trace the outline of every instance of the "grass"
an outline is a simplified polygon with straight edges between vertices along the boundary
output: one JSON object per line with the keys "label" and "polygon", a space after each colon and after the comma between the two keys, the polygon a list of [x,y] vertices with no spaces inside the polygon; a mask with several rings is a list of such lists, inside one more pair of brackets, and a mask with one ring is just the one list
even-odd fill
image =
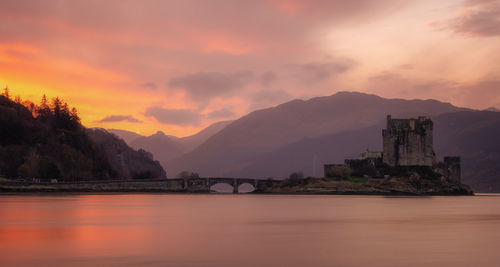
{"label": "grass", "polygon": [[0,177],[0,182],[12,182],[12,180],[2,177]]}
{"label": "grass", "polygon": [[360,177],[350,177],[343,180],[346,181],[356,183],[363,183],[368,181],[368,178]]}

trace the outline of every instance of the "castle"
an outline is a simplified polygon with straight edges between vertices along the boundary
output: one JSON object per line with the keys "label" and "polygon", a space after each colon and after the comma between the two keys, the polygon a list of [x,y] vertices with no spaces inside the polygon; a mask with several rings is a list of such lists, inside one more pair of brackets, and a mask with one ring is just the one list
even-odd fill
{"label": "castle", "polygon": [[387,117],[387,129],[382,130],[383,140],[383,163],[384,163],[390,166],[432,166],[435,160],[435,155],[433,149],[433,122],[429,118],[423,117],[418,117],[418,119],[392,119],[389,114]]}
{"label": "castle", "polygon": [[387,117],[386,129],[382,129],[383,143],[383,152],[376,152],[367,150],[360,154],[359,159],[346,159],[344,164],[330,164],[324,165],[325,177],[337,177],[349,174],[355,176],[372,177],[377,178],[390,177],[390,173],[394,173],[394,170],[408,168],[414,168],[427,169],[454,183],[460,183],[460,157],[444,157],[444,162],[436,162],[435,155],[433,148],[433,123],[431,119],[423,116],[417,118],[401,119],[393,119],[389,114]]}

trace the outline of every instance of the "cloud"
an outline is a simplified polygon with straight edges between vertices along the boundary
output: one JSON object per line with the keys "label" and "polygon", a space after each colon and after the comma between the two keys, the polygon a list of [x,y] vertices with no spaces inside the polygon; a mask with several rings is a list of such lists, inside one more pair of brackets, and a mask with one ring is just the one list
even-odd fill
{"label": "cloud", "polygon": [[450,20],[446,23],[448,27],[455,32],[473,36],[487,37],[500,36],[500,4],[498,1],[478,0],[472,0],[465,3],[467,10],[457,17]]}
{"label": "cloud", "polygon": [[200,101],[205,101],[215,97],[227,95],[243,87],[254,79],[254,73],[250,71],[240,71],[229,73],[211,72],[200,72],[173,78],[168,83],[169,88],[181,89],[189,95],[193,100]]}
{"label": "cloud", "polygon": [[495,107],[500,108],[500,80],[488,79],[484,79],[472,83],[461,85],[456,87],[455,91],[458,99],[456,100],[462,103],[477,108],[482,109],[490,107]]}
{"label": "cloud", "polygon": [[471,82],[465,83],[461,83],[451,80],[436,80],[414,79],[408,78],[393,72],[383,72],[368,79],[365,88],[366,91],[385,97],[394,97],[427,99],[430,98],[453,103],[454,105],[480,109],[491,107],[500,107],[500,79],[495,76],[487,77]]}
{"label": "cloud", "polygon": [[157,87],[157,85],[155,83],[151,82],[146,82],[142,84],[139,86],[146,88],[152,89],[156,89]]}
{"label": "cloud", "polygon": [[275,73],[271,71],[267,71],[262,74],[260,78],[261,82],[261,84],[265,87],[271,86],[270,85],[271,83],[276,80],[277,77]]}
{"label": "cloud", "polygon": [[485,4],[494,3],[498,1],[499,0],[466,0],[464,3],[465,6],[473,6]]}
{"label": "cloud", "polygon": [[251,111],[256,109],[265,108],[285,102],[292,99],[292,96],[284,90],[273,90],[265,89],[257,92],[251,97],[251,101],[250,110]]}
{"label": "cloud", "polygon": [[446,88],[452,88],[456,86],[455,82],[444,80],[434,80],[426,81],[414,80],[404,77],[397,73],[391,72],[383,72],[368,78],[367,83],[367,88],[368,90],[377,94],[407,97],[417,97],[424,98],[432,93],[441,91]]}
{"label": "cloud", "polygon": [[198,113],[188,109],[172,109],[164,108],[156,106],[152,106],[147,109],[145,113],[145,116],[151,117],[155,118],[158,122],[165,124],[169,124],[183,126],[199,126],[201,121],[202,116]]}
{"label": "cloud", "polygon": [[231,109],[227,108],[222,108],[224,109],[215,110],[208,113],[207,116],[208,119],[215,119],[230,118],[235,116],[236,115]]}
{"label": "cloud", "polygon": [[[370,74],[395,67],[404,62],[412,64],[395,70],[409,77],[388,76],[370,79],[372,87],[394,97],[414,97],[435,98],[448,94],[441,88],[456,88],[431,79],[458,79],[462,82],[470,82],[489,71],[498,71],[498,38],[477,38],[462,41],[448,36],[450,32],[479,36],[498,36],[495,17],[497,1],[486,0],[418,1],[386,0],[382,1],[364,0],[270,0],[156,1],[83,0],[61,1],[34,0],[30,1],[3,0],[0,10],[1,22],[0,27],[1,45],[9,45],[8,49],[0,50],[2,78],[9,84],[31,84],[33,88],[25,94],[39,95],[40,87],[68,99],[77,90],[93,90],[85,93],[86,97],[76,98],[74,105],[82,109],[82,121],[88,121],[103,118],[110,114],[139,114],[152,106],[181,109],[201,113],[202,123],[206,122],[208,112],[228,106],[240,115],[246,107],[261,108],[281,103],[297,96],[325,95],[335,90],[358,89]],[[132,130],[150,132],[163,125],[149,118],[144,124],[129,124]],[[428,21],[446,22],[446,31],[429,33]],[[180,127],[169,127],[180,136],[193,130]],[[36,48],[36,53],[26,53],[21,49],[24,44]],[[335,57],[349,57],[357,62],[342,60]],[[246,70],[247,75],[238,75],[238,70]],[[163,89],[168,83],[170,87],[167,93]],[[113,105],[108,104],[109,99],[113,99]],[[426,14],[412,16],[407,14]]]}
{"label": "cloud", "polygon": [[120,122],[125,121],[135,123],[139,123],[143,122],[139,120],[130,115],[111,115],[97,121],[98,123],[111,122]]}
{"label": "cloud", "polygon": [[304,84],[310,84],[319,82],[330,78],[334,76],[345,72],[352,68],[354,64],[353,61],[345,59],[337,59],[339,60],[324,62],[314,62],[303,64],[294,64],[289,66],[291,69],[294,76],[299,79],[300,82]]}

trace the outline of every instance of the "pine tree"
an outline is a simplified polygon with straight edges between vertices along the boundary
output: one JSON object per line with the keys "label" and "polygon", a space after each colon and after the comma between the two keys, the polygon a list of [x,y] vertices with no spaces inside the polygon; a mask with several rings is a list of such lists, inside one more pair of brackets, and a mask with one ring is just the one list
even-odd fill
{"label": "pine tree", "polygon": [[61,116],[62,106],[62,102],[58,97],[52,99],[52,109],[54,114],[56,118],[60,118]]}
{"label": "pine tree", "polygon": [[23,106],[25,106],[31,113],[33,117],[36,117],[37,108],[38,108],[34,103],[28,100],[26,100],[22,102]]}
{"label": "pine tree", "polygon": [[71,110],[70,116],[71,114],[71,120],[75,122],[78,122],[79,124],[80,120],[80,119],[76,108],[74,106]]}
{"label": "pine tree", "polygon": [[51,111],[49,106],[48,103],[46,95],[44,94],[41,101],[40,106],[38,106],[37,111],[37,115],[43,119],[45,120],[46,119],[51,115]]}
{"label": "pine tree", "polygon": [[7,85],[4,89],[4,91],[3,96],[4,96],[9,99],[10,99],[10,91]]}

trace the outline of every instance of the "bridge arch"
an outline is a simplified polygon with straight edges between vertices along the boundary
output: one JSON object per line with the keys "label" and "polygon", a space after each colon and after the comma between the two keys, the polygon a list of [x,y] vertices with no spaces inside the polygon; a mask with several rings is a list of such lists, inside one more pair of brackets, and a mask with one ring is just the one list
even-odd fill
{"label": "bridge arch", "polygon": [[169,182],[172,187],[180,188],[185,191],[190,192],[209,192],[213,191],[220,192],[228,192],[232,187],[232,193],[239,193],[241,188],[242,193],[246,193],[251,192],[255,190],[259,187],[259,180],[255,179],[243,178],[215,178],[212,177],[208,178],[201,178],[179,179],[170,179]]}
{"label": "bridge arch", "polygon": [[243,182],[238,184],[238,193],[250,193],[256,190],[255,183],[245,182]]}
{"label": "bridge arch", "polygon": [[214,183],[209,186],[209,190],[210,192],[223,193],[234,193],[234,187],[232,184],[225,182],[218,182]]}

